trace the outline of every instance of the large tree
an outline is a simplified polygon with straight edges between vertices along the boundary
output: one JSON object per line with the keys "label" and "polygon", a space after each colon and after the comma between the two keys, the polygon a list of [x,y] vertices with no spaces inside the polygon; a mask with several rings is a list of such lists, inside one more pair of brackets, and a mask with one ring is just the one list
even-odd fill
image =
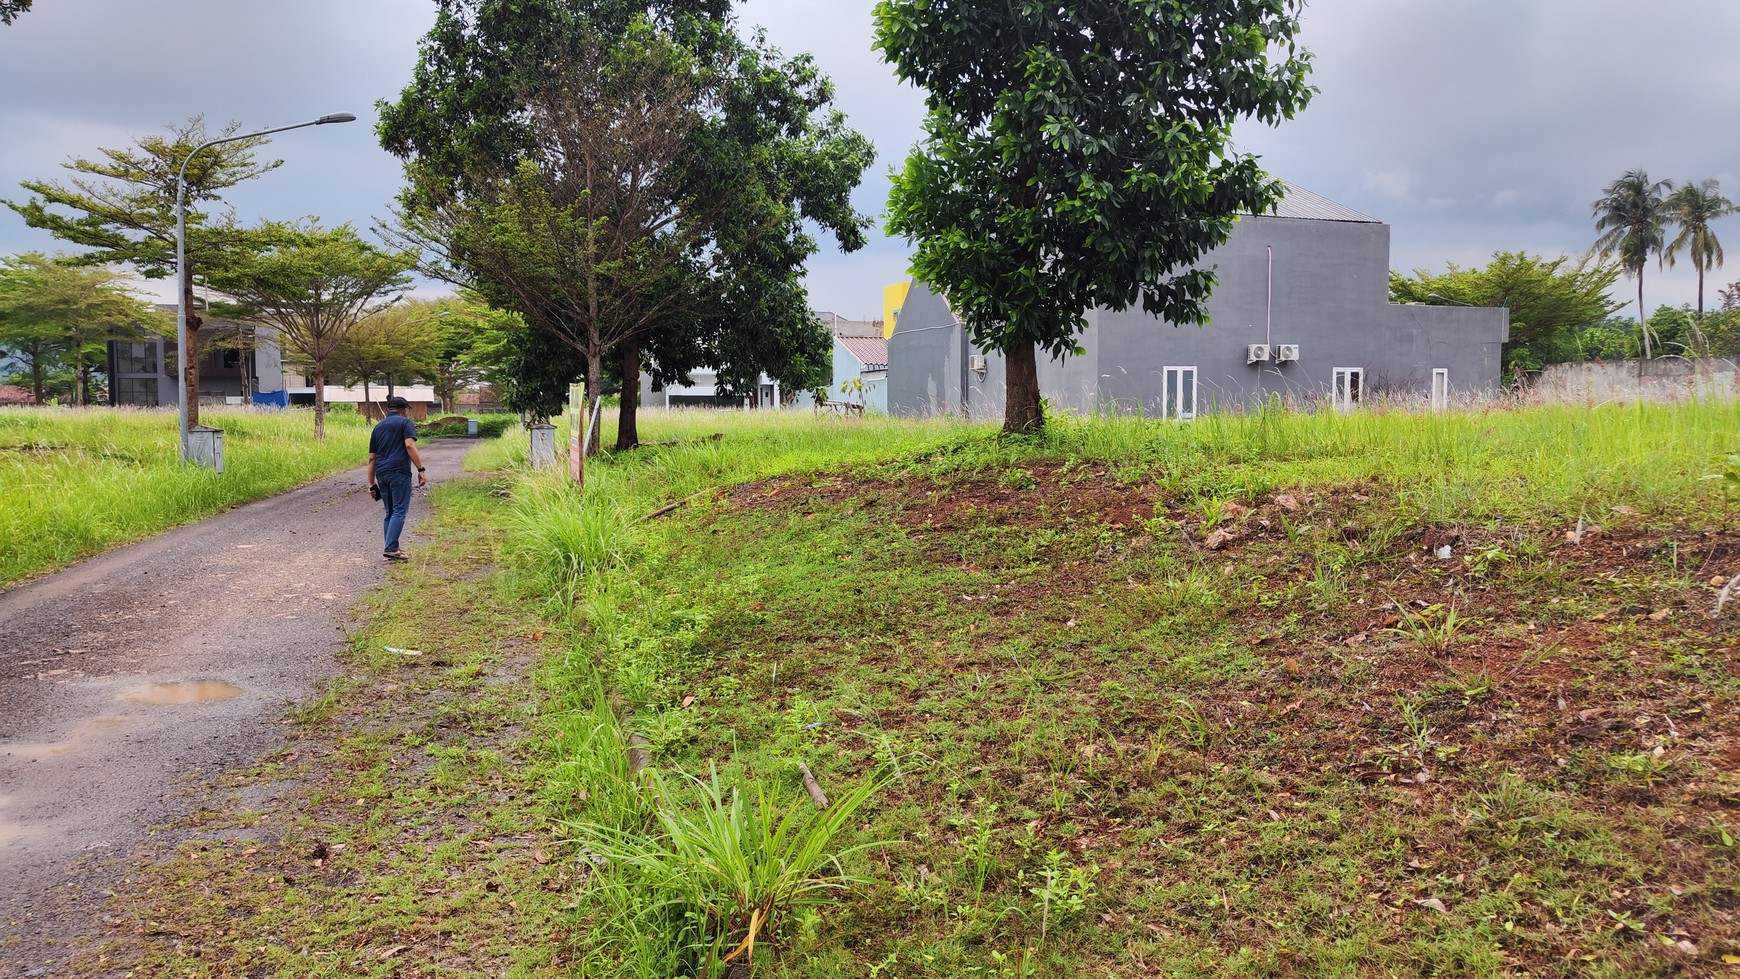
{"label": "large tree", "polygon": [[914,241],[913,275],[944,294],[978,346],[1002,351],[1007,362],[1006,432],[1027,432],[1043,427],[1036,352],[1070,355],[1090,308],[1126,309],[1133,305],[1172,323],[1204,323],[1215,271],[1192,264],[1227,238],[1238,214],[1270,212],[1282,196],[1282,186],[1229,144],[1233,121],[1252,116],[1271,124],[1290,117],[1309,101],[1309,54],[1294,46],[1302,0],[1084,0],[1072,3],[966,3],[929,0],[881,0],[876,7],[876,45],[902,78],[928,89],[925,137],[893,179],[889,229]]}
{"label": "large tree", "polygon": [[78,265],[32,253],[0,260],[0,347],[24,349],[32,361],[32,385],[39,404],[43,400],[45,371],[56,360],[71,370],[74,376],[73,401],[81,406],[90,402],[92,373],[104,362],[108,341],[140,339],[148,335],[161,336],[173,327],[155,306],[132,294],[124,277],[111,267]]}
{"label": "large tree", "polygon": [[437,258],[425,270],[447,281],[476,288],[494,304],[519,310],[527,319],[585,356],[588,396],[593,405],[602,393],[606,356],[625,347],[637,348],[666,321],[683,316],[706,299],[694,285],[696,268],[711,264],[703,249],[719,202],[696,198],[681,179],[689,134],[715,97],[687,53],[642,21],[630,25],[628,37],[598,42],[568,62],[545,66],[546,79],[523,97],[530,123],[529,144],[512,170],[469,194],[449,194],[430,184],[420,189],[418,206],[401,211],[399,226],[409,239]]}
{"label": "large tree", "polygon": [[1581,359],[1577,341],[1580,330],[1602,322],[1624,304],[1609,299],[1608,290],[1622,273],[1618,264],[1572,260],[1563,256],[1550,260],[1520,252],[1497,252],[1483,269],[1463,268],[1451,263],[1442,274],[1415,269],[1411,277],[1392,271],[1390,275],[1391,299],[1398,303],[1501,307],[1509,310],[1510,338],[1504,349],[1504,367],[1537,370],[1550,363]]}
{"label": "large tree", "polygon": [[1603,258],[1617,258],[1627,275],[1636,279],[1639,327],[1642,333],[1644,359],[1652,357],[1652,345],[1643,296],[1644,271],[1652,255],[1659,259],[1665,246],[1666,199],[1673,186],[1671,181],[1651,181],[1644,170],[1633,170],[1606,186],[1603,196],[1590,205],[1599,235],[1593,248]]}
{"label": "large tree", "polygon": [[324,438],[326,365],[329,359],[361,319],[395,302],[412,281],[407,272],[414,264],[415,256],[383,250],[361,239],[348,224],[328,230],[315,223],[304,225],[269,223],[260,230],[273,245],[259,254],[239,256],[206,272],[210,286],[232,298],[242,311],[275,327],[287,359],[311,367],[315,397],[315,437]]}
{"label": "large tree", "polygon": [[[650,295],[619,294],[628,303],[658,305],[657,314],[605,347],[612,369],[623,375],[625,407],[619,426],[618,446],[635,444],[633,405],[643,353],[652,352],[662,374],[670,372],[659,351],[700,351],[691,367],[708,364],[735,378],[785,369],[777,338],[803,330],[810,315],[800,275],[818,245],[805,229],[820,226],[847,252],[863,245],[868,220],[853,210],[848,197],[873,157],[869,142],[849,128],[832,105],[832,88],[807,55],[787,59],[758,37],[743,40],[735,32],[730,0],[518,0],[441,0],[436,26],[427,37],[413,81],[396,104],[380,106],[382,144],[405,159],[412,186],[402,198],[411,212],[432,194],[460,201],[496,197],[500,174],[539,156],[547,114],[528,110],[555,88],[575,89],[574,72],[552,73],[550,66],[617,64],[648,51],[648,33],[687,58],[696,111],[685,127],[683,145],[661,178],[666,189],[701,208],[685,217],[684,234],[699,233],[675,279],[656,279]],[[494,301],[519,311],[541,329],[544,318],[493,291],[480,273],[474,283]]]}
{"label": "large tree", "polygon": [[1678,233],[1663,251],[1663,257],[1670,268],[1683,250],[1690,255],[1698,276],[1697,320],[1693,329],[1700,331],[1705,309],[1704,300],[1705,272],[1722,266],[1724,258],[1721,243],[1709,225],[1716,220],[1736,213],[1736,206],[1721,194],[1719,184],[1715,179],[1707,179],[1698,183],[1685,183],[1667,199],[1667,207],[1671,218],[1679,227]]}
{"label": "large tree", "polygon": [[[25,202],[2,201],[32,226],[90,250],[76,259],[91,264],[126,263],[146,278],[165,278],[175,273],[176,197],[177,174],[191,151],[211,139],[233,135],[240,126],[234,122],[215,133],[207,131],[202,117],[197,116],[161,135],[139,137],[135,148],[102,148],[98,159],[75,158],[62,165],[75,175],[66,182],[26,181],[21,185],[36,196]],[[202,318],[195,310],[194,285],[206,263],[231,261],[263,247],[257,232],[238,227],[229,213],[216,218],[210,211],[225,190],[279,167],[282,160],[258,161],[253,153],[265,140],[247,138],[206,149],[186,167],[186,274],[179,285],[187,311],[188,349],[180,355],[188,389],[188,425],[198,425],[198,339]]]}

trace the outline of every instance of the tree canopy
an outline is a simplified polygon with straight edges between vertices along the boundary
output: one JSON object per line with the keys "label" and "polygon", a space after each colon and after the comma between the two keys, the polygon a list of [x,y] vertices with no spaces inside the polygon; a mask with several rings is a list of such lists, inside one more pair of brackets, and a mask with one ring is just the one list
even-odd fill
{"label": "tree canopy", "polygon": [[10,25],[21,14],[30,10],[33,0],[0,0],[0,25]]}
{"label": "tree canopy", "polygon": [[305,225],[268,223],[260,231],[273,244],[262,253],[238,256],[206,272],[211,287],[232,298],[246,315],[265,321],[277,330],[286,359],[310,365],[314,376],[316,437],[324,438],[326,364],[359,320],[395,302],[412,280],[407,273],[416,261],[413,255],[385,251],[361,239],[348,224],[328,230],[315,223]]}
{"label": "tree canopy", "polygon": [[[533,327],[588,348],[589,374],[596,392],[607,355],[623,374],[626,399],[618,446],[634,444],[633,399],[642,352],[657,349],[656,357],[694,354],[686,369],[708,363],[733,382],[805,363],[780,356],[786,338],[802,334],[811,318],[800,281],[804,264],[819,246],[805,228],[821,227],[846,251],[862,246],[868,221],[852,209],[849,196],[873,156],[869,143],[832,108],[832,87],[806,55],[787,59],[758,36],[745,40],[735,32],[730,0],[660,0],[651,4],[608,0],[444,0],[411,84],[395,104],[382,104],[382,144],[405,159],[409,186],[400,199],[409,237],[443,257],[455,280],[524,315]],[[492,272],[460,229],[496,228],[510,207],[521,215],[566,213],[564,229],[549,224],[538,257],[566,263],[572,273],[591,268],[597,297],[625,309],[587,316],[621,316],[638,306],[645,314],[602,330],[594,343],[585,321],[542,314],[523,273]],[[621,210],[610,218],[611,235],[580,235],[586,221],[596,232],[609,207],[585,198],[608,196],[604,178],[582,190],[568,153],[579,136],[621,176],[637,166],[649,181],[641,212],[681,214],[681,222],[652,218],[649,235],[630,229]],[[635,85],[686,96],[680,119],[668,117],[675,145],[644,132],[650,101],[631,94]],[[522,244],[532,229],[521,221]]]}
{"label": "tree canopy", "polygon": [[1649,259],[1653,256],[1660,260],[1666,241],[1665,229],[1668,212],[1666,197],[1674,189],[1671,181],[1652,181],[1644,170],[1633,170],[1606,186],[1602,196],[1590,205],[1598,234],[1594,249],[1601,258],[1616,258],[1626,274],[1637,280],[1638,315],[1645,359],[1651,356],[1652,346],[1643,297],[1644,273]]}
{"label": "tree canopy", "polygon": [[1310,55],[1296,46],[1300,0],[1197,0],[1160,4],[1145,0],[1085,0],[1075,3],[943,3],[930,0],[879,0],[875,44],[902,78],[928,89],[925,135],[892,183],[889,229],[914,241],[913,276],[942,292],[978,346],[1004,351],[1009,369],[1005,430],[1026,432],[1043,426],[1035,352],[1070,355],[1090,308],[1126,309],[1133,305],[1174,324],[1203,324],[1215,271],[1192,264],[1227,239],[1237,214],[1271,212],[1283,188],[1229,143],[1233,121],[1250,116],[1274,124],[1307,104]]}
{"label": "tree canopy", "polygon": [[[2,201],[29,225],[89,250],[72,260],[89,264],[125,263],[146,278],[165,278],[175,273],[176,199],[177,173],[190,152],[210,139],[233,135],[240,127],[233,122],[214,134],[206,129],[203,117],[196,116],[165,134],[140,137],[133,148],[101,148],[97,159],[75,158],[62,165],[74,175],[65,183],[26,180],[21,186],[36,196],[24,202]],[[264,139],[246,139],[211,147],[188,163],[185,184],[185,248],[187,275],[180,285],[187,313],[189,356],[182,358],[189,392],[188,424],[198,423],[198,331],[202,322],[194,301],[194,284],[207,262],[226,262],[264,247],[257,232],[236,226],[231,213],[212,214],[224,191],[279,167],[282,160],[259,161],[254,154]]]}
{"label": "tree canopy", "polygon": [[1390,275],[1391,299],[1398,303],[1507,307],[1510,319],[1510,338],[1504,349],[1505,369],[1539,370],[1545,364],[1583,359],[1577,341],[1583,329],[1602,322],[1624,304],[1609,299],[1608,290],[1622,273],[1619,264],[1587,260],[1574,262],[1563,256],[1550,260],[1521,252],[1496,252],[1485,268],[1473,269],[1450,264],[1442,274],[1415,269],[1411,277],[1392,271]]}
{"label": "tree canopy", "polygon": [[342,383],[364,385],[365,401],[370,399],[370,387],[377,382],[383,383],[390,395],[394,385],[421,379],[432,382],[436,374],[439,323],[446,313],[443,303],[422,301],[404,301],[382,308],[360,319],[333,350],[327,361],[328,374]]}
{"label": "tree canopy", "polygon": [[1734,204],[1721,194],[1718,181],[1707,179],[1700,182],[1686,182],[1666,200],[1666,207],[1671,218],[1679,227],[1679,232],[1663,249],[1662,256],[1667,265],[1672,266],[1681,252],[1689,255],[1697,271],[1698,283],[1697,315],[1701,318],[1704,312],[1704,282],[1706,272],[1723,265],[1724,257],[1721,243],[1710,226],[1713,221],[1737,213]]}
{"label": "tree canopy", "polygon": [[124,277],[111,267],[82,265],[31,253],[0,259],[0,348],[21,352],[29,362],[31,385],[38,403],[45,401],[47,376],[57,363],[71,372],[73,378],[72,401],[80,406],[91,401],[91,374],[105,363],[106,344],[111,340],[127,340],[173,332],[174,326],[154,305],[132,294]]}

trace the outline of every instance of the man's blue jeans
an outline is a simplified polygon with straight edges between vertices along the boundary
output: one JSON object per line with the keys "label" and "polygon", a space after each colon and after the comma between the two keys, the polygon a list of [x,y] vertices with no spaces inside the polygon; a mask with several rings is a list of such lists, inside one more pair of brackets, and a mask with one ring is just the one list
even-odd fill
{"label": "man's blue jeans", "polygon": [[385,540],[384,553],[390,553],[400,551],[400,535],[407,517],[412,493],[413,480],[410,472],[376,473],[376,482],[381,494],[381,500],[386,510],[383,528]]}

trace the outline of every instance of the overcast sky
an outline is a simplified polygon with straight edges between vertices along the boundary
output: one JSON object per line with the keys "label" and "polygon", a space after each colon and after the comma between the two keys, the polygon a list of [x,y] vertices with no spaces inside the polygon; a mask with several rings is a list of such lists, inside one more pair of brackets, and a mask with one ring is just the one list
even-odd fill
{"label": "overcast sky", "polygon": [[[1316,54],[1316,101],[1296,120],[1273,129],[1253,124],[1238,129],[1240,147],[1261,154],[1269,171],[1390,224],[1393,267],[1404,270],[1480,264],[1496,250],[1580,255],[1595,237],[1589,206],[1605,185],[1631,168],[1680,182],[1716,177],[1729,195],[1740,199],[1740,55],[1740,2],[1713,0],[1317,0],[1308,7],[1301,41]],[[243,222],[310,215],[367,229],[399,189],[399,167],[374,138],[375,102],[397,96],[415,64],[418,40],[434,20],[432,0],[298,0],[292,4],[224,0],[40,0],[0,36],[0,198],[21,199],[20,180],[62,177],[61,163],[203,113],[211,124],[266,128],[343,110],[357,113],[358,123],[279,134],[268,151],[285,166],[229,194]],[[876,145],[880,156],[856,198],[860,210],[881,215],[889,168],[899,164],[918,136],[922,94],[899,84],[870,48],[872,0],[746,0],[739,9],[743,26],[761,25],[786,52],[810,51],[836,82],[839,104]],[[825,251],[812,262],[808,280],[813,306],[861,319],[880,315],[882,285],[905,277],[906,245],[879,235],[869,248],[848,257]],[[1695,301],[1695,273],[1684,260],[1676,269],[1646,272],[1647,305]],[[56,240],[0,208],[0,254],[61,249]],[[1740,249],[1740,219],[1730,217],[1715,229]],[[1713,272],[1707,294],[1740,276],[1737,266]],[[1634,284],[1622,280],[1615,292],[1630,298]]]}

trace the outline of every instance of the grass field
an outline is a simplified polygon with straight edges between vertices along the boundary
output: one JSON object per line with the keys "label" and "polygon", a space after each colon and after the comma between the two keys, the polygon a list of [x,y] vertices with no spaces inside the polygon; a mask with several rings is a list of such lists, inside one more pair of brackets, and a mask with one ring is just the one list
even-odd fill
{"label": "grass field", "polygon": [[104,408],[8,409],[0,411],[0,580],[1,587],[246,502],[275,494],[366,461],[368,424],[356,414],[329,413],[325,442],[315,441],[309,413],[204,409],[201,421],[224,430],[225,472],[220,474],[178,462],[175,412]]}
{"label": "grass field", "polygon": [[[1740,956],[1740,731],[1735,722],[1736,607],[1712,620],[1715,585],[1740,572],[1740,529],[1714,480],[1740,431],[1740,408],[1728,404],[1423,415],[1214,416],[1183,427],[1123,419],[1064,421],[1041,439],[1008,440],[964,429],[763,430],[739,415],[643,417],[643,433],[677,442],[598,466],[583,496],[541,477],[517,488],[517,553],[572,613],[579,640],[548,674],[563,742],[546,788],[587,853],[629,831],[677,856],[687,843],[627,791],[614,713],[649,742],[655,767],[738,781],[774,813],[801,810],[800,761],[833,793],[893,771],[834,847],[886,840],[825,871],[856,879],[836,904],[796,910],[775,926],[693,896],[673,919],[681,874],[634,865],[602,871],[576,911],[588,974],[656,975],[676,962],[717,975],[747,932],[759,930],[754,976],[1658,975],[1723,971]],[[698,426],[731,426],[721,441],[696,441]]]}
{"label": "grass field", "polygon": [[[525,474],[521,438],[480,446],[467,464],[488,474],[441,488],[425,557],[395,570],[327,695],[297,712],[295,745],[240,781],[238,799],[164,835],[167,849],[130,873],[107,944],[79,976],[129,961],[149,975],[634,977],[1660,976],[1740,974],[1739,601],[1712,617],[1719,584],[1740,573],[1740,529],[1719,475],[1732,474],[1740,406],[1713,404],[1446,414],[1259,415],[1182,424],[1064,418],[1040,438],[1004,439],[985,426],[696,411],[642,414],[643,449],[590,463],[583,493],[553,474]],[[816,814],[801,775],[807,767],[834,805]],[[413,661],[384,651],[415,638],[429,653]]]}

